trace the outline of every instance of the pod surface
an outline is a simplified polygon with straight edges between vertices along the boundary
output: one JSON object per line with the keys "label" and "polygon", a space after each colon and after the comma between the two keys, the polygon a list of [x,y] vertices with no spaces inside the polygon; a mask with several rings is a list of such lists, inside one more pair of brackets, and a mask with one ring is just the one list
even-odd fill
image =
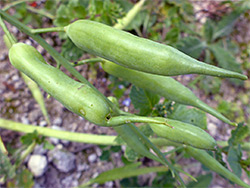
{"label": "pod surface", "polygon": [[100,23],[88,20],[78,20],[64,28],[66,33],[77,47],[87,52],[101,57],[126,67],[145,72],[161,75],[170,76],[184,74],[192,74],[192,73],[224,77],[231,77],[243,79],[248,79],[245,75],[223,69],[203,63],[192,58],[172,47],[165,45],[146,39],[135,36],[127,32],[116,29]]}
{"label": "pod surface", "polygon": [[85,118],[91,122],[98,125],[106,125],[106,119],[110,114],[110,108],[106,101],[102,100],[96,92],[89,86],[76,81],[72,79],[58,69],[54,67],[47,64],[40,53],[33,47],[22,43],[17,43],[12,46],[9,52],[9,57],[12,65],[19,70],[24,73],[37,83],[48,93],[61,103],[68,109],[73,112]]}
{"label": "pod surface", "polygon": [[172,141],[192,146],[197,148],[204,149],[214,150],[216,146],[216,141],[206,132],[200,128],[196,126],[178,121],[174,120],[167,119],[167,123],[174,127],[170,128],[164,125],[160,124],[149,124],[152,130],[160,137],[162,137]]}
{"label": "pod surface", "polygon": [[108,73],[112,75],[123,79],[130,82],[139,87],[153,92],[170,100],[186,105],[190,105],[198,108],[206,112],[231,125],[236,125],[224,116],[206,104],[193,94],[191,90],[180,83],[174,79],[170,77],[155,75],[146,73],[123,67],[109,61],[104,61],[102,64],[102,68]]}
{"label": "pod surface", "polygon": [[208,168],[224,177],[225,177],[229,180],[243,187],[250,188],[250,185],[248,185],[244,182],[238,177],[223,166],[215,159],[206,152],[206,151],[198,149],[191,147],[186,147],[185,149],[187,153],[200,162]]}

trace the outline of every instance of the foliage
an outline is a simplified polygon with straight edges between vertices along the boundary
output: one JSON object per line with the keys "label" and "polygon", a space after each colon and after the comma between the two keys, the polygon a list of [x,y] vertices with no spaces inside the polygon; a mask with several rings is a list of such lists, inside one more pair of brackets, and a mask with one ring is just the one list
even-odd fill
{"label": "foliage", "polygon": [[[231,40],[236,22],[249,8],[247,2],[238,3],[226,2],[233,9],[218,20],[207,18],[205,24],[199,29],[196,24],[195,15],[192,4],[188,1],[170,0],[148,2],[143,10],[139,12],[125,29],[131,33],[173,46],[192,57],[223,68],[241,73],[245,70],[244,64],[240,64],[237,55],[241,50],[239,45]],[[154,93],[135,86],[126,81],[122,81],[114,76],[109,75],[107,79],[110,83],[108,88],[115,98],[123,100],[125,94],[133,105],[123,103],[126,107],[134,108],[136,113],[141,116],[167,117],[197,126],[203,129],[207,129],[207,121],[205,112],[175,102],[161,97]],[[118,19],[122,19],[133,6],[132,2],[124,0],[106,0],[102,1],[96,0],[84,1],[86,0],[58,1],[49,0],[41,5],[35,5],[34,8],[41,8],[43,13],[54,26],[63,27],[78,19],[88,19],[104,23],[111,26],[115,25]],[[126,145],[122,159],[124,166],[105,171],[82,186],[90,185],[94,183],[102,184],[108,181],[120,180],[120,184],[124,187],[142,186],[138,183],[138,176],[148,173],[157,173],[150,187],[177,187],[177,179],[172,176],[171,169],[164,167],[144,167],[142,162],[138,162],[143,156],[129,145],[118,135],[115,142],[121,145]],[[22,148],[14,150],[10,157],[0,152],[0,177],[4,178],[8,187],[32,187],[34,183],[32,173],[22,165],[23,159],[21,153],[27,150],[32,143],[43,144],[44,148],[51,149],[55,147],[43,137],[39,136],[38,132],[33,132],[21,137]],[[225,154],[234,174],[241,178],[243,169],[249,176],[250,157],[243,159],[243,145],[249,137],[249,127],[240,122],[236,129],[231,131],[231,136],[226,145],[209,153],[226,168],[228,167],[222,156]],[[211,96],[219,100],[217,110],[232,119],[239,114],[240,108],[236,103],[228,102],[222,99],[221,86],[226,83],[221,79],[202,75],[193,78],[189,85],[194,89],[200,88],[207,97]],[[15,12],[14,16],[25,24],[30,24],[34,27],[41,27],[43,23],[41,14],[34,12],[29,3],[21,3],[15,6]],[[60,33],[59,37],[62,42],[61,49],[61,55],[70,61],[76,61],[84,56],[88,55],[74,45],[72,41],[64,33]],[[206,168],[206,174],[198,177],[196,182],[188,180],[187,187],[209,187],[213,179],[210,170]],[[151,141],[146,142],[142,137],[153,138],[155,135],[147,123],[139,126],[140,140],[144,144],[147,151],[154,150],[150,145]],[[168,157],[177,170],[178,160],[184,156],[189,157],[180,146],[173,145],[176,147],[168,152]],[[103,150],[99,160],[106,161],[112,160],[112,154],[124,150],[119,146],[98,146]],[[245,83],[235,79],[228,79],[230,86],[243,88]],[[240,97],[244,104],[249,104],[249,95],[243,93]],[[241,117],[242,121],[250,121]]]}

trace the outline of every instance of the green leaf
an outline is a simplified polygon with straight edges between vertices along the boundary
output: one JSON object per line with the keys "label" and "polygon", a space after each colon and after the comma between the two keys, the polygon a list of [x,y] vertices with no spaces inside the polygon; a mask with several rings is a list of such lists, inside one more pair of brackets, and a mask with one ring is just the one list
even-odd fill
{"label": "green leaf", "polygon": [[148,124],[145,124],[139,127],[139,128],[142,133],[146,136],[148,137],[154,134],[154,133]]}
{"label": "green leaf", "polygon": [[180,32],[179,28],[175,27],[173,29],[172,27],[166,35],[165,41],[166,40],[171,44],[176,43],[179,39]]}
{"label": "green leaf", "polygon": [[208,174],[199,176],[197,179],[196,177],[197,181],[198,182],[190,182],[187,186],[187,188],[208,188],[210,185],[213,179],[213,177],[211,173]]}
{"label": "green leaf", "polygon": [[124,155],[128,161],[133,162],[137,160],[138,160],[139,156],[139,154],[134,150],[127,146],[125,151]]}
{"label": "green leaf", "polygon": [[95,178],[90,180],[87,184],[88,185],[95,183],[103,184],[104,183],[108,181],[113,181],[118,179],[122,179],[145,174],[155,172],[163,172],[168,170],[167,168],[162,166],[160,167],[151,167],[137,168],[142,164],[139,162],[137,163],[135,163],[124,166],[119,168],[115,168],[111,170],[101,173],[100,175]]}
{"label": "green leaf", "polygon": [[246,138],[249,134],[249,130],[248,126],[244,126],[244,123],[240,123],[240,125],[239,123],[236,129],[231,131],[231,137],[228,142],[230,146],[231,145],[236,145],[238,144]]}
{"label": "green leaf", "polygon": [[[228,51],[217,44],[212,44],[214,45],[209,45],[209,48],[212,52],[213,53],[216,60],[220,66],[221,67],[225,69],[230,70],[236,72],[242,73],[241,67],[239,63],[238,64],[234,56]],[[242,85],[243,83],[243,81],[236,79],[231,79],[229,80],[238,85]]]}
{"label": "green leaf", "polygon": [[67,60],[71,61],[75,61],[79,59],[83,54],[83,50],[82,50],[75,46],[75,45],[68,37],[64,43],[63,42],[62,48],[61,55],[67,59]]}
{"label": "green leaf", "polygon": [[56,15],[56,19],[53,21],[54,25],[58,26],[59,27],[68,26],[66,25],[70,24],[71,18],[72,20],[72,15],[69,10],[67,6],[63,4],[61,4],[59,8],[57,10]]}
{"label": "green leaf", "polygon": [[21,137],[20,139],[22,143],[22,144],[26,145],[30,145],[34,140],[39,140],[39,136],[37,131],[32,132],[34,133],[28,133]]}
{"label": "green leaf", "polygon": [[199,86],[205,93],[207,95],[211,93],[212,94],[216,94],[220,92],[221,84],[221,79],[216,77],[206,76],[204,76],[202,80],[199,82]]}
{"label": "green leaf", "polygon": [[140,115],[147,115],[151,113],[155,104],[157,104],[160,98],[159,96],[153,93],[142,89],[137,87],[133,86],[130,93],[131,102],[132,102],[135,108],[140,110]]}
{"label": "green leaf", "polygon": [[199,58],[203,50],[206,46],[206,43],[201,41],[201,40],[195,37],[185,37],[178,41],[176,45],[177,49],[178,49],[186,54],[191,56],[196,59]]}
{"label": "green leaf", "polygon": [[229,15],[225,15],[222,19],[217,25],[213,34],[212,41],[213,39],[213,41],[220,37],[226,36],[230,34],[232,31],[234,26],[241,14],[241,13],[242,12],[234,10],[236,11],[231,12]]}
{"label": "green leaf", "polygon": [[206,129],[207,127],[207,123],[206,114],[202,111],[198,109],[194,108],[189,109],[187,106],[179,104],[176,103],[173,107],[174,107],[174,109],[172,113],[167,116],[168,118],[178,120],[187,123],[192,124],[199,127],[203,129]]}
{"label": "green leaf", "polygon": [[237,148],[233,147],[229,147],[228,156],[227,155],[228,162],[230,166],[234,173],[235,174],[240,178],[241,178],[242,170],[239,160],[240,162],[242,155],[240,146],[239,144]]}
{"label": "green leaf", "polygon": [[100,160],[103,161],[108,161],[110,157],[110,151],[108,150],[103,150],[102,153],[101,157],[100,155]]}
{"label": "green leaf", "polygon": [[54,145],[49,142],[46,140],[44,142],[43,148],[46,149],[50,150],[54,149]]}
{"label": "green leaf", "polygon": [[211,42],[212,40],[213,35],[215,28],[215,24],[211,19],[207,19],[207,20],[203,27],[203,33],[205,38],[207,42]]}
{"label": "green leaf", "polygon": [[8,156],[3,153],[2,152],[0,149],[0,177],[2,177],[2,176],[6,178],[7,179],[12,179],[15,175],[15,166],[11,166],[13,165],[11,164],[9,159]]}
{"label": "green leaf", "polygon": [[27,169],[25,168],[23,168],[18,170],[17,175],[14,179],[13,182],[14,183],[16,187],[23,188],[32,188],[34,184],[33,177],[32,173]]}

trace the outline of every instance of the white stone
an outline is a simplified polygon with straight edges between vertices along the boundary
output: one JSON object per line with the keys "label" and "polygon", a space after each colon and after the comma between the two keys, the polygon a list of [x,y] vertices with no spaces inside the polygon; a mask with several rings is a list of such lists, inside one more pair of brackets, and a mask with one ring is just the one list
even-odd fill
{"label": "white stone", "polygon": [[35,177],[39,177],[43,175],[46,170],[48,162],[47,164],[47,158],[45,156],[41,155],[31,155],[31,156],[28,162],[28,167],[32,173]]}

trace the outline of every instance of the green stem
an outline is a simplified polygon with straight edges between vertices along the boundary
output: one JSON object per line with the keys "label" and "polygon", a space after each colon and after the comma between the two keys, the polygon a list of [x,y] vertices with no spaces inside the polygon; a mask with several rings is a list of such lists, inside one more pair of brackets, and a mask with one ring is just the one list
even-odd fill
{"label": "green stem", "polygon": [[0,149],[2,152],[2,153],[7,155],[8,153],[8,152],[1,138],[1,135],[0,138]]}
{"label": "green stem", "polygon": [[114,112],[115,113],[119,114],[118,111],[118,110],[114,104],[110,101],[91,84],[70,64],[68,60],[67,60],[63,57],[52,47],[41,37],[37,34],[33,34],[31,31],[31,29],[11,16],[6,13],[0,9],[0,14],[6,21],[15,26],[21,31],[25,33],[35,40],[36,41],[55,59],[58,64],[62,64],[73,76],[83,83],[90,86],[91,87],[98,93],[101,98],[108,102],[108,103]]}
{"label": "green stem", "polygon": [[64,131],[56,130],[48,128],[24,124],[8,120],[2,119],[0,117],[0,128],[16,131],[24,133],[31,133],[35,131],[37,131],[39,135],[42,135],[48,137],[52,137],[64,140],[69,140],[69,141],[85,143],[101,145],[119,145],[115,142],[116,136],[98,135],[79,133]]}
{"label": "green stem", "polygon": [[36,141],[33,141],[27,148],[26,150],[22,152],[21,156],[16,165],[16,167],[20,166],[25,159],[34,149],[36,145]]}
{"label": "green stem", "polygon": [[12,35],[11,34],[3,21],[1,15],[0,18],[0,25],[2,28],[5,34],[8,38],[11,44],[11,46],[16,43],[16,42]]}
{"label": "green stem", "polygon": [[12,2],[3,7],[3,9],[1,10],[6,11],[12,7],[25,2],[31,2],[36,0],[18,0],[13,2]]}
{"label": "green stem", "polygon": [[75,67],[76,66],[85,65],[83,64],[92,63],[102,62],[105,61],[101,58],[93,58],[89,59],[86,59],[76,62],[70,64]]}
{"label": "green stem", "polygon": [[43,16],[47,17],[52,20],[55,19],[55,16],[41,9],[36,9],[30,6],[27,6],[27,9],[32,12],[35,13],[39,14]]}
{"label": "green stem", "polygon": [[131,23],[131,22],[141,9],[145,1],[146,0],[140,0],[139,2],[135,4],[131,10],[126,14],[126,16],[121,19],[116,20],[119,22],[112,27],[119,29],[122,29],[127,28],[125,27]]}
{"label": "green stem", "polygon": [[49,28],[43,28],[35,29],[31,29],[31,33],[36,34],[40,33],[55,32],[64,32],[64,27],[53,27]]}
{"label": "green stem", "polygon": [[173,153],[179,150],[185,148],[182,146],[178,146],[180,147],[175,148],[170,151],[163,153],[165,156]]}
{"label": "green stem", "polygon": [[145,144],[154,151],[161,160],[165,162],[166,166],[167,164],[172,173],[172,174],[174,178],[176,174],[176,177],[180,182],[182,186],[182,187],[186,187],[184,182],[180,176],[176,171],[176,168],[169,162],[158,148],[143,134],[137,127],[132,124],[129,124],[132,130],[144,141],[145,141]]}

